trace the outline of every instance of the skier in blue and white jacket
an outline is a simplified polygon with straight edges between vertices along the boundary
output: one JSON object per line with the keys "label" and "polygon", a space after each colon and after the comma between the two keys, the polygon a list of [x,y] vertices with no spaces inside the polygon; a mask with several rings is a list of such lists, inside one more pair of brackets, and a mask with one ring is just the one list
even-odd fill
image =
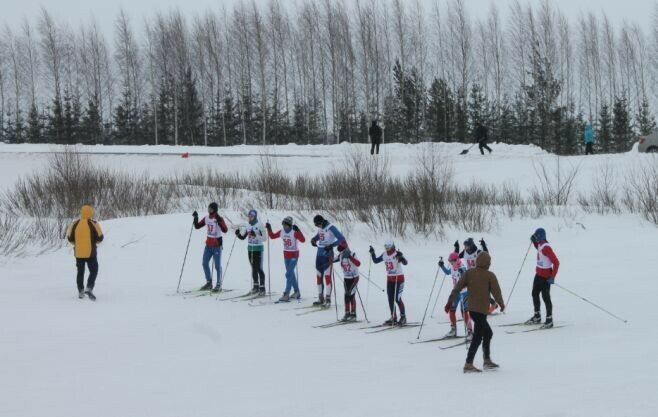
{"label": "skier in blue and white jacket", "polygon": [[319,296],[317,301],[312,304],[316,305],[329,307],[331,303],[332,281],[332,266],[334,258],[334,254],[333,249],[344,242],[347,248],[347,244],[345,238],[337,228],[318,214],[314,217],[313,221],[318,230],[311,240],[311,244],[317,248],[316,261],[317,283]]}

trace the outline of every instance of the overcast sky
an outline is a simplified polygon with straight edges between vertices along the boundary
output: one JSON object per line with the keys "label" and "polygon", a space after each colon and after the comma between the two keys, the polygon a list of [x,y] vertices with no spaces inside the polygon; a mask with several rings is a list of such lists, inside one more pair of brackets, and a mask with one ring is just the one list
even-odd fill
{"label": "overcast sky", "polygon": [[[173,7],[179,7],[187,16],[193,16],[209,8],[218,9],[222,4],[230,6],[237,0],[133,0],[129,1],[95,0],[0,0],[0,20],[13,26],[25,16],[31,19],[38,15],[40,7],[44,5],[56,18],[65,20],[73,26],[77,26],[79,22],[88,20],[91,16],[95,17],[103,30],[107,35],[111,34],[113,22],[119,8],[123,7],[136,23],[146,16],[150,16],[154,10],[167,10]],[[550,0],[558,7],[574,19],[582,12],[593,12],[598,13],[605,11],[614,23],[621,23],[625,20],[639,23],[645,31],[650,29],[651,18],[656,0]],[[465,0],[469,12],[472,17],[484,16],[492,0]],[[495,0],[502,12],[506,12],[508,5],[514,0]],[[429,8],[437,0],[422,0]],[[530,3],[539,4],[539,0],[520,0]],[[283,4],[295,4],[295,1],[282,0]],[[259,3],[267,3],[267,0],[255,0]]]}

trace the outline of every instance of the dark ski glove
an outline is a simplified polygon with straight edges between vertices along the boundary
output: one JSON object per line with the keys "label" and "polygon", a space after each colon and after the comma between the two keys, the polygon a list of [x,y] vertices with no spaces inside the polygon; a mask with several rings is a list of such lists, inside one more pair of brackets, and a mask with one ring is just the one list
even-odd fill
{"label": "dark ski glove", "polygon": [[311,244],[313,247],[317,247],[317,238],[315,237],[311,239]]}
{"label": "dark ski glove", "polygon": [[240,235],[240,230],[238,229],[235,230],[235,235],[239,237]]}
{"label": "dark ski glove", "polygon": [[531,235],[530,239],[533,244],[536,244],[537,243],[537,239],[535,235],[533,235],[535,234]]}
{"label": "dark ski glove", "polygon": [[369,253],[373,255],[375,254],[375,251],[373,247],[371,246],[369,246]]}
{"label": "dark ski glove", "polygon": [[193,218],[198,218],[198,214],[196,210],[192,213]]}
{"label": "dark ski glove", "polygon": [[445,264],[443,260],[440,260],[438,263],[438,265],[442,268],[443,268]]}
{"label": "dark ski glove", "polygon": [[271,231],[271,225],[268,221],[265,225],[266,229],[270,231]]}
{"label": "dark ski glove", "polygon": [[396,254],[396,257],[398,261],[401,261],[403,258],[404,260],[403,253],[400,251],[399,250]]}
{"label": "dark ski glove", "polygon": [[485,239],[481,239],[480,241],[480,245],[481,245],[483,251],[488,252],[488,249],[485,241],[483,240]]}
{"label": "dark ski glove", "polygon": [[458,253],[459,253],[460,249],[459,241],[455,241],[454,246],[455,252]]}
{"label": "dark ski glove", "polygon": [[294,231],[299,232],[300,230],[297,225],[293,225],[292,228]]}

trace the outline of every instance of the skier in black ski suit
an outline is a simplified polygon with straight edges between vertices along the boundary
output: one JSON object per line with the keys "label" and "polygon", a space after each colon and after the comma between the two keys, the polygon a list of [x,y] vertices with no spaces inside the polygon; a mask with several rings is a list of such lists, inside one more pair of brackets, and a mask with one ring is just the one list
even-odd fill
{"label": "skier in black ski suit", "polygon": [[484,149],[485,149],[492,153],[492,149],[487,145],[488,139],[488,131],[486,127],[481,122],[477,122],[475,132],[475,137],[476,141],[479,145],[479,149],[482,155],[484,155]]}
{"label": "skier in black ski suit", "polygon": [[379,148],[381,143],[382,137],[382,128],[378,125],[376,120],[373,120],[370,128],[369,129],[369,135],[372,143],[371,150],[371,155],[379,154]]}

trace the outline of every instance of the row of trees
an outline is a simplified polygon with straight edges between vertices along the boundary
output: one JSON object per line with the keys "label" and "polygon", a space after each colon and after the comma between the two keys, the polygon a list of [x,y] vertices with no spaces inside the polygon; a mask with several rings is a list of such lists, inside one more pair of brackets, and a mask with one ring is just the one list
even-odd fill
{"label": "row of trees", "polygon": [[47,10],[16,25],[5,25],[0,36],[0,140],[15,142],[143,144],[206,144],[210,145],[304,143],[335,143],[339,141],[366,141],[369,120],[381,119],[387,141],[470,141],[476,121],[490,126],[493,140],[511,143],[533,143],[558,153],[576,153],[580,148],[582,130],[587,120],[593,123],[604,151],[626,151],[636,136],[656,128],[650,105],[657,99],[658,29],[646,34],[637,24],[627,23],[615,28],[606,15],[587,14],[570,20],[547,0],[536,6],[515,1],[502,19],[494,1],[484,19],[471,19],[463,0],[438,1],[429,9],[420,1],[385,0],[306,0],[289,9],[279,0],[271,0],[266,6],[242,2],[228,10],[210,11],[190,19],[177,10],[148,17],[138,28],[122,10],[118,14],[110,43],[94,21],[75,29],[54,19]]}

